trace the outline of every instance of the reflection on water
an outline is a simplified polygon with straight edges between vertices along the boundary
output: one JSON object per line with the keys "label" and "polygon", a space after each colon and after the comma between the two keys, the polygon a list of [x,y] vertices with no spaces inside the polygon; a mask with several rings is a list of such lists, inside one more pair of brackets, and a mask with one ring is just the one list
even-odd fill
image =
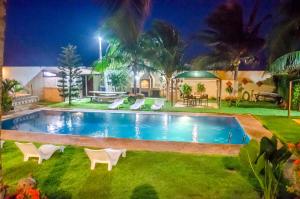
{"label": "reflection on water", "polygon": [[[204,116],[198,117],[162,114],[118,113],[92,112],[77,112],[55,111],[41,111],[8,120],[3,122],[3,129],[21,130],[25,131],[40,132],[44,132],[52,134],[68,134],[95,137],[110,137],[149,140],[178,141],[200,143],[228,143],[228,132],[231,131],[233,135],[231,141],[232,144],[239,144],[243,143],[243,138],[244,132],[234,117],[210,117]],[[246,143],[250,140],[247,136]]]}
{"label": "reflection on water", "polygon": [[194,124],[193,128],[192,137],[192,142],[193,142],[197,143],[198,141],[198,131],[197,124]]}

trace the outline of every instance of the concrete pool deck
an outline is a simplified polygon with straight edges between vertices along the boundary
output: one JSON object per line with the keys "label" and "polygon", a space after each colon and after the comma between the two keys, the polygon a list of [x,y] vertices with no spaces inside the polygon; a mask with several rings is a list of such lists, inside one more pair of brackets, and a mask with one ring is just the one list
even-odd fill
{"label": "concrete pool deck", "polygon": [[[35,133],[23,131],[9,130],[2,130],[1,139],[8,140],[25,141],[32,142],[47,143],[67,145],[72,145],[89,147],[104,148],[112,147],[113,148],[125,148],[129,150],[162,151],[187,153],[206,154],[236,155],[238,154],[240,149],[243,145],[223,144],[214,144],[198,143],[180,142],[158,141],[151,141],[114,138],[101,138],[70,135],[65,135],[49,134],[41,132],[42,133]],[[120,111],[81,109],[73,108],[75,109],[51,108],[41,108],[33,110],[29,110],[16,113],[3,117],[3,120],[20,116],[42,110],[70,111],[81,112],[121,112],[149,114],[166,114],[175,115],[198,116],[212,116],[235,117],[239,122],[247,134],[253,139],[259,140],[264,136],[271,137],[272,133],[263,127],[263,125],[251,115],[233,115],[221,114],[199,113],[173,112],[126,111]]]}

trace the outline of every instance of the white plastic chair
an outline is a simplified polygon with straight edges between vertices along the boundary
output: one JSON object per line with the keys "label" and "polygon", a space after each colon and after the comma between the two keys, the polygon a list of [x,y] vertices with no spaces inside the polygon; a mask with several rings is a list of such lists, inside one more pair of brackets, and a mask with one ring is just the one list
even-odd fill
{"label": "white plastic chair", "polygon": [[163,99],[156,99],[153,105],[151,106],[151,110],[155,110],[153,111],[159,110],[164,106],[165,100]]}
{"label": "white plastic chair", "polygon": [[121,155],[123,156],[121,157],[126,157],[126,149],[116,149],[106,148],[108,149],[95,150],[86,148],[84,149],[91,162],[91,170],[94,170],[97,162],[98,163],[108,164],[108,171],[110,171],[112,170],[112,166],[115,166],[117,163]]}
{"label": "white plastic chair", "polygon": [[145,103],[145,99],[136,99],[135,103],[132,105],[130,107],[131,110],[136,110],[141,109],[142,105],[143,107]]}
{"label": "white plastic chair", "polygon": [[115,109],[120,108],[118,107],[124,103],[124,98],[118,98],[120,99],[115,99],[113,103],[108,106],[109,109]]}
{"label": "white plastic chair", "polygon": [[54,151],[60,150],[60,152],[63,152],[65,147],[63,146],[58,146],[50,144],[46,144],[42,145],[37,149],[35,145],[31,143],[23,143],[15,142],[15,143],[19,149],[20,149],[24,156],[24,161],[28,161],[29,157],[38,158],[38,164],[41,164],[43,160],[47,160],[56,152]]}
{"label": "white plastic chair", "polygon": [[2,140],[0,142],[0,147],[3,148],[5,142],[6,141]]}

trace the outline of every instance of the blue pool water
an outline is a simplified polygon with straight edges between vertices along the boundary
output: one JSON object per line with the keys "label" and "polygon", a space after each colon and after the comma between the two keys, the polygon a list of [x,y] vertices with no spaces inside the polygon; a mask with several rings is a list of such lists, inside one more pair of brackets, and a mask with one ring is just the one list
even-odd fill
{"label": "blue pool water", "polygon": [[234,117],[197,116],[172,115],[166,114],[152,114],[130,113],[85,112],[53,111],[43,110],[23,116],[3,121],[2,126],[3,129],[36,132],[42,132],[50,134],[78,135],[82,136],[99,137],[125,138],[141,140],[175,141],[186,142],[204,143],[235,144],[241,144],[249,142],[249,138],[244,131],[238,122]]}

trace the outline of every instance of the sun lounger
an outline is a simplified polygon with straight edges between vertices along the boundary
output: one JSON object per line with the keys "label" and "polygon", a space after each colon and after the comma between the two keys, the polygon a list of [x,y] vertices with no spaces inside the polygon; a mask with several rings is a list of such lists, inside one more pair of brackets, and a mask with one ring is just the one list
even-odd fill
{"label": "sun lounger", "polygon": [[153,111],[159,110],[164,106],[165,100],[163,99],[156,99],[154,104],[151,106],[151,110],[155,110]]}
{"label": "sun lounger", "polygon": [[91,162],[91,170],[94,170],[95,168],[96,163],[99,163],[108,164],[108,171],[110,171],[112,170],[112,166],[115,166],[117,163],[121,155],[124,157],[126,157],[126,149],[112,149],[110,148],[98,150],[94,150],[86,148],[84,149]]}
{"label": "sun lounger", "polygon": [[24,156],[24,161],[28,161],[29,158],[32,157],[38,158],[38,164],[42,164],[42,160],[47,160],[53,155],[55,151],[60,150],[60,152],[63,152],[65,147],[63,146],[58,146],[50,144],[46,144],[42,145],[37,149],[35,145],[31,143],[23,143],[15,142],[15,143],[19,149],[20,149]]}
{"label": "sun lounger", "polygon": [[145,100],[146,99],[137,99],[134,104],[130,106],[131,111],[132,110],[136,110],[141,109],[142,106],[144,106]]}
{"label": "sun lounger", "polygon": [[124,103],[124,98],[118,98],[120,99],[115,99],[113,103],[108,106],[109,109],[115,109],[120,108],[118,107]]}

